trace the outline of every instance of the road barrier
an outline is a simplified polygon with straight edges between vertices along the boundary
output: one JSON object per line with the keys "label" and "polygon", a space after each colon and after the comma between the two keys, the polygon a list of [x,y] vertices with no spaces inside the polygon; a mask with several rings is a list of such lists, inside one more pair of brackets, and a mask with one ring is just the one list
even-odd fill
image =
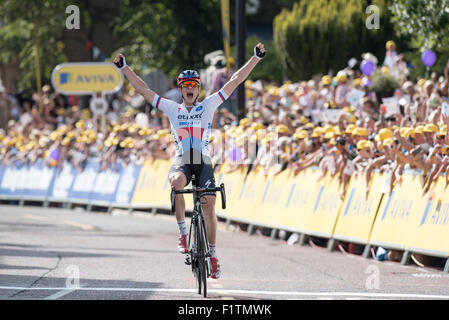
{"label": "road barrier", "polygon": [[31,165],[0,166],[0,199],[7,200],[18,200],[22,203],[26,201],[42,201],[46,206],[50,202],[58,202],[65,203],[69,206],[73,203],[85,204],[89,206],[126,207],[130,205],[136,182],[140,172],[140,166],[117,164],[117,170],[109,169],[105,171],[100,171],[99,161],[93,159],[87,161],[83,171],[79,173],[70,163],[65,162],[61,169],[44,165],[40,160]]}
{"label": "road barrier", "polygon": [[[316,236],[329,239],[328,246],[330,251],[337,240],[365,245],[365,254],[372,245],[404,251],[402,263],[406,264],[410,253],[414,252],[445,258],[449,257],[449,193],[444,176],[439,178],[428,193],[422,195],[422,176],[415,171],[404,171],[401,181],[390,190],[390,174],[372,173],[367,193],[365,176],[353,174],[343,197],[341,183],[337,175],[332,177],[328,174],[323,177],[317,167],[302,171],[295,176],[292,170],[287,169],[279,173],[274,168],[265,173],[259,166],[247,173],[247,167],[231,171],[226,163],[215,173],[217,185],[224,182],[227,196],[227,210],[221,210],[221,202],[217,201],[216,214],[227,221],[248,224],[251,228],[262,227],[293,232],[303,236]],[[117,170],[101,171],[98,160],[88,160],[82,173],[66,162],[61,170],[47,167],[40,160],[33,165],[0,166],[0,200],[41,201],[47,206],[49,202],[82,203],[90,207],[94,205],[111,208],[118,207],[132,209],[144,208],[153,210],[170,208],[170,184],[167,177],[172,161],[157,159],[138,166],[118,164]],[[192,210],[192,204],[186,198],[186,210]],[[444,270],[449,272],[449,258]]]}

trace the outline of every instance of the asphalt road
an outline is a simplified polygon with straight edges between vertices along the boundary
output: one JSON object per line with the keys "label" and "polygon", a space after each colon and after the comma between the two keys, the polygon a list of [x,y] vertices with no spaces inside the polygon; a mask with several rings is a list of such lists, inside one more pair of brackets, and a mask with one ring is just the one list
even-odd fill
{"label": "asphalt road", "polygon": [[[184,256],[176,252],[177,238],[177,227],[173,215],[141,213],[137,212],[130,215],[120,211],[113,214],[96,213],[75,209],[44,208],[27,206],[22,207],[3,205],[0,209],[0,299],[97,299],[182,300],[203,299],[197,294],[194,278],[189,267],[184,264]],[[260,235],[250,235],[235,228],[226,229],[222,221],[219,225],[217,252],[222,268],[222,278],[218,280],[208,280],[209,300],[308,299],[330,299],[334,300],[357,299],[449,299],[449,275],[437,269],[419,267],[413,264],[405,266],[395,262],[380,262],[355,255],[345,254],[339,251],[328,252],[325,248],[295,245],[289,245],[284,241]]]}

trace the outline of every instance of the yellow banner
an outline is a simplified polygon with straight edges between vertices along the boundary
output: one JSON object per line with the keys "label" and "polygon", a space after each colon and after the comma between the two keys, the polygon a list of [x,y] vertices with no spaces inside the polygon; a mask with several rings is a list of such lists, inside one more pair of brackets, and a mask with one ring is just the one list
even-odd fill
{"label": "yellow banner", "polygon": [[441,176],[438,180],[435,188],[423,197],[416,195],[418,199],[419,203],[416,210],[416,214],[412,214],[410,228],[405,240],[406,248],[411,251],[418,251],[422,250],[431,251],[440,256],[449,256],[449,188],[446,188],[445,177]]}
{"label": "yellow banner", "polygon": [[341,193],[341,189],[337,177],[332,178],[327,174],[321,181],[317,181],[317,178],[321,175],[320,171],[315,169],[314,175],[310,182],[311,189],[316,186],[312,210],[308,210],[305,214],[306,223],[305,227],[307,231],[318,236],[329,237],[332,235],[340,209],[343,202],[340,197]]}
{"label": "yellow banner", "polygon": [[226,66],[227,70],[229,71],[230,67],[229,62],[230,64],[230,21],[229,4],[229,0],[221,0],[221,10],[222,26],[222,30],[224,46],[224,50],[226,58]]}
{"label": "yellow banner", "polygon": [[226,202],[226,209],[222,211],[221,204],[221,199],[218,199],[219,195],[217,192],[216,208],[216,212],[224,214],[230,217],[239,217],[240,209],[236,201],[239,191],[244,179],[243,168],[235,171],[229,172],[229,167],[226,163],[222,164],[218,173],[215,173],[216,185],[218,186],[222,183],[224,183],[225,187],[227,204]]}
{"label": "yellow banner", "polygon": [[316,180],[320,173],[316,170],[309,169],[299,172],[295,177],[292,172],[290,175],[290,183],[286,185],[284,189],[288,196],[286,201],[282,203],[281,210],[285,213],[283,219],[283,223],[290,228],[298,230],[300,233],[307,229],[308,212],[312,212],[318,189],[317,187]]}
{"label": "yellow banner", "polygon": [[[376,245],[382,245],[389,247],[400,249],[405,249],[407,240],[410,236],[414,236],[412,231],[417,225],[419,218],[425,210],[427,203],[427,199],[421,196],[422,191],[420,178],[419,175],[404,173],[402,176],[403,180],[400,185],[396,185],[390,194],[385,194],[377,215],[369,242]],[[387,174],[385,177],[388,181]]]}
{"label": "yellow banner", "polygon": [[334,233],[332,238],[359,243],[368,243],[370,233],[376,214],[379,205],[382,198],[382,189],[384,181],[384,177],[379,174],[373,174],[370,183],[368,196],[366,193],[366,186],[365,175],[352,176],[349,184],[347,194],[337,221]]}
{"label": "yellow banner", "polygon": [[170,185],[168,182],[168,172],[171,165],[171,162],[167,160],[158,159],[151,162],[145,162],[141,169],[132,200],[131,205],[137,207],[142,206],[171,208],[170,197]]}
{"label": "yellow banner", "polygon": [[[260,188],[258,196],[258,201],[256,202],[256,206],[253,217],[253,221],[257,224],[270,225],[278,227],[285,227],[286,217],[286,212],[282,212],[282,203],[286,202],[289,194],[285,191],[290,183],[289,178],[291,174],[290,170],[285,170],[275,176],[273,175],[276,169],[272,169],[266,179],[259,178],[259,183]],[[264,176],[259,173],[260,178]]]}
{"label": "yellow banner", "polygon": [[[236,197],[231,205],[231,210],[227,212],[231,216],[237,218],[242,221],[246,221],[250,222],[254,221],[255,216],[257,208],[257,203],[259,203],[265,185],[266,177],[262,173],[262,169],[258,166],[252,169],[246,178],[239,187],[239,191],[237,192]],[[242,171],[242,176],[246,175],[246,171]]]}
{"label": "yellow banner", "polygon": [[54,88],[59,92],[65,94],[90,94],[96,92],[112,93],[117,91],[122,87],[123,81],[122,72],[111,63],[83,62],[78,63],[64,63],[56,66],[52,73],[51,80]]}

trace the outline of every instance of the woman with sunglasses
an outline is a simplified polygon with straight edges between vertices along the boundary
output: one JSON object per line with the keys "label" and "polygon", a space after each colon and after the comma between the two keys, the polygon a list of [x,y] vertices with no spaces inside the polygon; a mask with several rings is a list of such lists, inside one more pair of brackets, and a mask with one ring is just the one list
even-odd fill
{"label": "woman with sunglasses", "polygon": [[[244,82],[257,63],[266,55],[263,43],[258,43],[254,48],[254,54],[231,78],[220,90],[207,97],[199,104],[198,99],[200,92],[201,79],[195,70],[185,70],[177,78],[178,89],[183,99],[182,105],[161,97],[152,90],[146,84],[126,63],[125,57],[120,53],[115,57],[114,62],[117,67],[121,69],[136,91],[157,109],[163,111],[169,118],[176,148],[176,155],[172,166],[169,171],[169,181],[176,190],[180,190],[190,183],[192,174],[195,174],[199,187],[206,188],[215,188],[215,182],[208,144],[214,114],[220,104],[226,100],[240,84]],[[204,214],[211,258],[212,272],[211,277],[215,279],[219,278],[221,273],[216,254],[216,237],[217,219],[215,213],[215,193],[206,193],[205,194],[206,202],[201,206]],[[178,245],[178,252],[187,253],[187,229],[185,221],[185,202],[182,194],[175,197],[176,218],[180,233]]]}

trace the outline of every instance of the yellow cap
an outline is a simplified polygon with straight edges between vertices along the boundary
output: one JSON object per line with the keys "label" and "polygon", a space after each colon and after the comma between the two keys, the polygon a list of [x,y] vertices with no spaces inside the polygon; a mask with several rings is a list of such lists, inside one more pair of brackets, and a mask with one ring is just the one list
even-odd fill
{"label": "yellow cap", "polygon": [[390,40],[386,42],[386,49],[391,46],[395,47],[396,49],[396,45],[394,41]]}
{"label": "yellow cap", "polygon": [[352,124],[356,123],[357,119],[354,115],[352,115],[348,118],[348,122]]}
{"label": "yellow cap", "polygon": [[382,145],[384,146],[388,146],[392,144],[393,140],[392,138],[388,138],[384,140]]}
{"label": "yellow cap", "polygon": [[313,129],[315,126],[313,123],[309,122],[305,124],[305,127],[311,129]]}
{"label": "yellow cap", "polygon": [[388,128],[384,128],[380,130],[379,131],[379,137],[381,141],[384,141],[385,139],[390,138],[393,136],[393,132]]}
{"label": "yellow cap", "polygon": [[300,139],[302,140],[307,138],[307,131],[305,130],[301,130],[297,132],[293,135],[294,138],[298,140]]}
{"label": "yellow cap", "polygon": [[245,126],[251,122],[251,120],[247,118],[242,118],[239,122],[239,126]]}
{"label": "yellow cap", "polygon": [[332,82],[332,78],[328,75],[324,75],[321,79],[321,83],[324,85],[330,85]]}
{"label": "yellow cap", "polygon": [[353,124],[349,124],[346,128],[346,129],[345,133],[349,134],[353,133],[351,132],[357,127]]}
{"label": "yellow cap", "polygon": [[276,132],[279,133],[290,133],[290,132],[289,128],[285,125],[284,124],[280,124],[276,126]]}
{"label": "yellow cap", "polygon": [[339,81],[344,82],[346,82],[347,81],[347,77],[345,73],[340,71],[341,72],[338,72],[335,78],[336,78],[336,81],[341,82]]}
{"label": "yellow cap", "polygon": [[358,127],[356,128],[352,131],[352,135],[357,136],[368,136],[369,134],[367,129],[362,127]]}
{"label": "yellow cap", "polygon": [[421,79],[417,82],[419,87],[423,87],[426,81],[425,79]]}
{"label": "yellow cap", "polygon": [[335,130],[334,126],[333,126],[329,124],[327,124],[324,128],[324,132],[327,133],[334,133],[335,131]]}
{"label": "yellow cap", "polygon": [[436,125],[432,124],[426,124],[424,128],[424,132],[432,133],[437,132],[438,132],[438,127]]}
{"label": "yellow cap", "polygon": [[405,128],[407,129],[402,132],[401,131],[401,136],[405,138],[409,138],[410,137],[415,138],[415,130],[412,128]]}
{"label": "yellow cap", "polygon": [[256,131],[260,129],[264,129],[265,128],[263,124],[255,122],[253,122],[250,127],[252,130]]}
{"label": "yellow cap", "polygon": [[373,143],[371,141],[367,140],[359,140],[361,141],[357,142],[357,150],[361,150],[366,148],[370,148],[373,147]]}
{"label": "yellow cap", "polygon": [[420,134],[424,133],[424,125],[418,125],[414,130],[416,134]]}

